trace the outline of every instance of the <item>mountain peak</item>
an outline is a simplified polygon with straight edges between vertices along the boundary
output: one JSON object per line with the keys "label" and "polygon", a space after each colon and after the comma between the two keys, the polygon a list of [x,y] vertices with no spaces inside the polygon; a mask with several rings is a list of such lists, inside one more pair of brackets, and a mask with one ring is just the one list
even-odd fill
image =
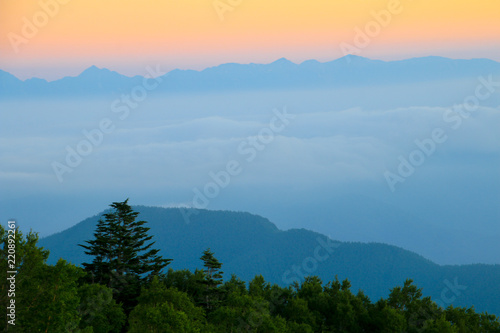
{"label": "mountain peak", "polygon": [[131,78],[125,76],[114,71],[110,70],[106,68],[100,68],[94,65],[89,67],[79,74],[76,78],[93,81],[107,80],[111,80],[111,81],[119,84],[119,80],[130,80]]}
{"label": "mountain peak", "polygon": [[102,69],[94,65],[92,65],[83,71],[80,75],[87,74],[99,73],[105,71],[110,71],[104,68]]}
{"label": "mountain peak", "polygon": [[352,54],[348,54],[344,56],[333,61],[345,61],[349,62],[349,63],[354,61],[357,62],[363,62],[372,61],[371,59],[356,55]]}
{"label": "mountain peak", "polygon": [[[223,91],[267,88],[265,89],[313,88],[352,85],[382,82],[398,84],[412,80],[419,81],[440,80],[444,78],[475,77],[498,71],[500,63],[490,60],[456,60],[440,57],[429,57],[395,61],[372,60],[358,55],[350,54],[329,62],[319,62],[315,60],[308,60],[299,65],[285,58],[281,58],[266,64],[246,64],[228,63],[198,71],[192,70],[172,70],[167,81],[158,91],[165,92],[182,91],[187,92],[216,90]],[[22,82],[6,72],[0,71],[0,96],[49,95],[58,95],[63,91],[68,94],[101,94],[125,90],[141,82],[141,76],[128,77],[111,70],[92,65],[76,76],[66,77],[49,84],[39,80]],[[354,71],[358,67],[364,69]]]}
{"label": "mountain peak", "polygon": [[283,57],[271,63],[273,65],[295,65],[294,63],[287,59]]}

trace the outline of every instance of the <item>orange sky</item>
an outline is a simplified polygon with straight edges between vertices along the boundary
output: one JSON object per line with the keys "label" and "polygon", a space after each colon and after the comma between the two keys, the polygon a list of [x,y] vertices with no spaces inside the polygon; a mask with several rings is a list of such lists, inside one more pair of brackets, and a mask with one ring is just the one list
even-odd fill
{"label": "orange sky", "polygon": [[[284,57],[296,62],[314,58],[324,62],[343,56],[341,45],[355,45],[356,27],[363,32],[368,28],[374,29],[367,44],[356,48],[358,55],[386,60],[431,55],[439,55],[454,58],[489,58],[500,61],[500,1],[492,0],[260,0],[19,0],[0,0],[0,69],[6,70],[23,79],[35,76],[53,79],[68,75],[75,75],[91,65],[113,69],[127,75],[144,74],[144,67],[159,64],[165,70],[176,68],[191,68],[198,69],[226,62],[268,62]],[[390,13],[390,21],[383,26],[374,19],[373,12]],[[214,4],[226,6],[227,11],[218,13]],[[28,25],[33,25],[36,31],[28,30]]]}

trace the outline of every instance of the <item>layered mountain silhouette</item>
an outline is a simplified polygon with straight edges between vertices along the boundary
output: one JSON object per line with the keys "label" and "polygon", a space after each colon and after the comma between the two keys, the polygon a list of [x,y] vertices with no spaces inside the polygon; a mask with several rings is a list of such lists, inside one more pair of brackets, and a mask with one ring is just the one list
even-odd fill
{"label": "layered mountain silhouette", "polygon": [[[454,80],[464,78],[475,78],[481,75],[496,75],[500,73],[500,63],[486,59],[457,60],[434,56],[395,61],[380,61],[353,55],[349,55],[332,61],[322,63],[311,59],[298,65],[284,58],[268,64],[244,64],[228,63],[198,71],[177,69],[160,76],[161,84],[154,89],[155,93],[162,92],[195,92],[280,89],[310,89],[358,85],[411,83],[441,80]],[[38,96],[68,96],[107,94],[117,94],[129,92],[133,87],[143,85],[144,76],[128,77],[107,69],[92,66],[75,77],[67,77],[51,82],[35,78],[22,81],[7,72],[0,70],[0,97]]]}
{"label": "layered mountain silhouette", "polygon": [[[374,302],[381,297],[387,297],[389,289],[402,284],[406,278],[412,278],[425,294],[442,306],[474,306],[477,311],[500,314],[500,284],[500,265],[481,265],[440,266],[412,252],[393,246],[377,243],[337,242],[324,235],[304,229],[279,230],[275,225],[265,218],[247,213],[237,212],[136,206],[135,210],[140,212],[139,219],[147,221],[156,246],[164,257],[175,259],[169,267],[194,270],[201,267],[200,257],[204,249],[210,248],[222,263],[226,279],[235,274],[247,282],[260,273],[269,281],[285,286],[295,281],[300,282],[306,275],[317,275],[325,282],[335,278],[351,280],[354,292],[361,288]],[[55,263],[60,257],[76,264],[92,261],[78,245],[92,239],[96,224],[104,212],[87,219],[64,231],[41,239],[40,245],[50,250],[50,262]]]}

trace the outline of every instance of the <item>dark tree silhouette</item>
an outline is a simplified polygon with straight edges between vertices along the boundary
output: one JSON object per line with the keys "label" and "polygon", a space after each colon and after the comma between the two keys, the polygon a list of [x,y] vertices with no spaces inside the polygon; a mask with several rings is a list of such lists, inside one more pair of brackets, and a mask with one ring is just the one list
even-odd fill
{"label": "dark tree silhouette", "polygon": [[87,250],[86,254],[94,257],[92,263],[82,263],[88,275],[89,282],[102,284],[112,288],[116,300],[123,303],[126,314],[133,308],[140,293],[141,284],[145,281],[150,281],[153,276],[157,275],[170,263],[171,259],[164,259],[158,254],[159,250],[151,248],[155,242],[151,242],[152,236],[148,235],[149,228],[144,226],[147,221],[135,221],[139,213],[132,210],[127,201],[121,202],[115,202],[110,205],[113,209],[110,213],[104,214],[104,219],[99,219],[93,240],[86,241],[87,245],[79,245]]}

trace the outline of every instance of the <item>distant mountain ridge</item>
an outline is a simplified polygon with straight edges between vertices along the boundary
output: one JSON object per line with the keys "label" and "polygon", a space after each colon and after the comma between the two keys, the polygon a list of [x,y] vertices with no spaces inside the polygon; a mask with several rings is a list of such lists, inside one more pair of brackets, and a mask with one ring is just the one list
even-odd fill
{"label": "distant mountain ridge", "polygon": [[[269,64],[243,64],[229,63],[207,68],[201,71],[176,69],[160,76],[161,83],[153,92],[190,92],[274,89],[308,89],[355,85],[392,84],[476,77],[482,75],[500,74],[500,63],[487,59],[458,60],[434,56],[394,61],[373,60],[359,56],[349,55],[332,61],[322,63],[315,60],[309,60],[296,64],[284,58],[279,59]],[[134,87],[143,85],[144,76],[128,77],[108,69],[91,66],[75,77],[67,77],[49,82],[42,79],[34,78],[23,81],[7,72],[0,70],[0,97],[39,96],[67,96],[110,94],[119,94],[129,92]]]}
{"label": "distant mountain ridge", "polygon": [[[387,296],[390,288],[400,285],[408,278],[414,279],[416,284],[423,289],[424,295],[432,296],[433,300],[443,306],[474,306],[479,311],[500,314],[500,284],[500,265],[480,265],[440,266],[412,252],[394,246],[377,243],[358,243],[333,241],[324,235],[304,229],[279,230],[275,225],[265,218],[247,213],[237,212],[198,210],[182,210],[178,208],[165,208],[137,206],[135,210],[140,212],[139,219],[147,221],[156,242],[155,247],[160,249],[163,257],[175,259],[169,267],[177,269],[191,269],[200,268],[200,255],[209,246],[222,263],[226,279],[233,273],[248,282],[257,274],[262,274],[267,281],[284,285],[301,279],[306,275],[317,275],[325,282],[332,280],[337,274],[340,279],[348,278],[351,282],[355,293],[360,288],[374,301]],[[41,239],[40,245],[51,251],[49,261],[55,263],[60,257],[77,264],[90,260],[78,245],[92,238],[96,223],[104,212],[85,220],[64,231]]]}

